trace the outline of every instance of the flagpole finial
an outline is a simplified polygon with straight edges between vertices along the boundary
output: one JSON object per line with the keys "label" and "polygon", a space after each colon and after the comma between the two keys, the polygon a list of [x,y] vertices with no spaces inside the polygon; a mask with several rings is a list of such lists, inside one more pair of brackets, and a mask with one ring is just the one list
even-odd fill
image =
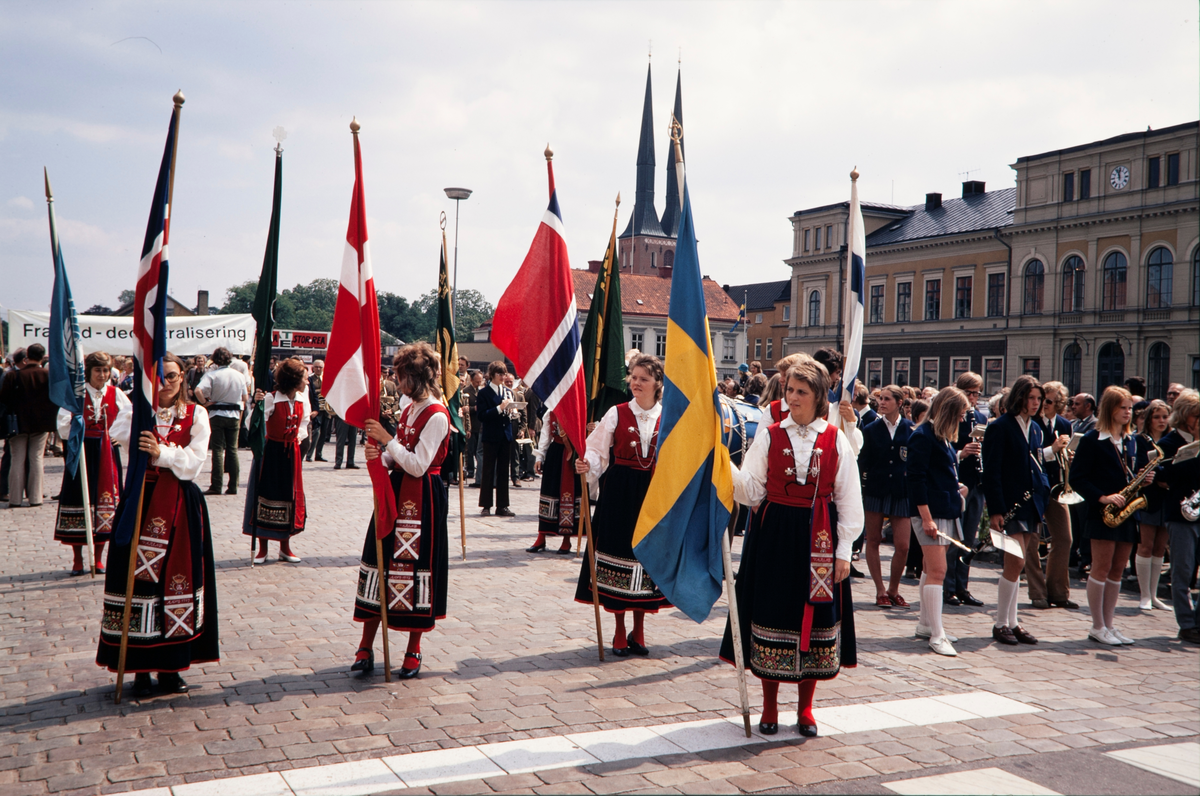
{"label": "flagpole finial", "polygon": [[547,161],[552,161],[553,155],[554,154],[548,143],[545,149],[544,154]]}
{"label": "flagpole finial", "polygon": [[446,228],[447,224],[447,215],[443,210],[440,214],[439,223],[440,229],[444,232]]}
{"label": "flagpole finial", "polygon": [[852,182],[857,180],[860,176],[856,166],[855,166],[853,170],[851,171],[850,176]]}
{"label": "flagpole finial", "polygon": [[44,167],[45,190],[46,198],[47,202],[53,202],[53,198],[52,191],[48,176],[48,170]]}
{"label": "flagpole finial", "polygon": [[173,97],[173,101],[175,108],[179,108],[185,103],[186,99],[181,89],[175,93]]}
{"label": "flagpole finial", "polygon": [[349,126],[351,131],[353,135],[357,135],[361,129],[361,125],[357,121],[356,115],[352,120]]}
{"label": "flagpole finial", "polygon": [[618,192],[615,202],[616,206],[619,207],[621,200],[620,193]]}

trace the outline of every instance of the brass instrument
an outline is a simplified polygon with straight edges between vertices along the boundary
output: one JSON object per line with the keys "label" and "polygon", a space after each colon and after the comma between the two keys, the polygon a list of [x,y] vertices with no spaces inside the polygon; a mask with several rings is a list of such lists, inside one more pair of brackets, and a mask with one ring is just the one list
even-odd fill
{"label": "brass instrument", "polygon": [[1184,518],[1189,522],[1196,522],[1200,517],[1200,489],[1198,489],[1181,502],[1181,512]]}
{"label": "brass instrument", "polygon": [[1060,503],[1064,505],[1073,505],[1083,502],[1083,498],[1071,488],[1069,481],[1070,466],[1074,452],[1083,436],[1082,434],[1076,433],[1068,444],[1056,454],[1060,471],[1060,483],[1051,489],[1051,495]]}
{"label": "brass instrument", "polygon": [[[982,442],[987,428],[987,424],[974,424],[969,436],[974,441],[978,442],[982,447]],[[978,472],[981,477],[983,473],[983,468],[982,449],[978,455]]]}
{"label": "brass instrument", "polygon": [[1104,505],[1102,515],[1103,522],[1109,527],[1117,527],[1128,520],[1134,513],[1146,505],[1147,499],[1138,493],[1147,485],[1146,480],[1154,469],[1176,460],[1185,461],[1195,457],[1200,450],[1200,441],[1195,441],[1181,447],[1173,456],[1163,458],[1158,446],[1154,445],[1156,455],[1134,476],[1126,487],[1119,493],[1125,500],[1125,506],[1120,508],[1113,504]]}

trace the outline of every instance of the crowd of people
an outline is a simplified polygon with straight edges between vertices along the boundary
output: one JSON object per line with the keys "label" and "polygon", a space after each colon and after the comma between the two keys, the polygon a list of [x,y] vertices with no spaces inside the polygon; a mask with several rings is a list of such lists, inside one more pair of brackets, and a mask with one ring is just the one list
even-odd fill
{"label": "crowd of people", "polygon": [[[737,585],[739,626],[727,625],[719,656],[733,663],[739,638],[744,665],[763,682],[763,733],[777,733],[779,682],[798,683],[801,735],[818,733],[811,713],[816,684],[856,661],[851,562],[865,558],[878,609],[910,609],[901,581],[918,572],[916,633],[937,655],[958,655],[943,619],[943,606],[983,606],[969,589],[973,559],[990,544],[1002,554],[991,638],[1002,647],[1039,643],[1018,613],[1019,581],[1024,576],[1034,609],[1079,609],[1070,592],[1070,566],[1087,573],[1088,638],[1105,647],[1136,643],[1114,621],[1124,570],[1137,574],[1142,610],[1173,609],[1184,642],[1200,643],[1194,587],[1200,524],[1186,508],[1200,486],[1200,459],[1175,455],[1197,440],[1200,404],[1196,391],[1172,384],[1165,400],[1146,401],[1140,380],[1106,388],[1099,399],[1026,374],[985,400],[981,375],[967,371],[944,389],[856,385],[853,401],[838,400],[841,353],[824,349],[781,359],[768,379],[757,361],[720,387],[729,401],[755,405],[763,417],[752,440],[733,459],[734,495],[747,520]],[[114,670],[129,602],[128,661],[138,695],[152,692],[151,671],[163,692],[186,692],[181,670],[218,657],[216,582],[206,497],[238,494],[238,448],[261,434],[249,477],[242,532],[256,539],[255,563],[265,563],[269,541],[277,541],[281,561],[299,563],[291,542],[307,526],[302,462],[323,460],[323,445],[336,433],[335,469],[352,468],[360,431],[336,416],[322,394],[323,362],[272,358],[269,389],[255,390],[246,363],[222,348],[188,363],[167,355],[154,428],[130,440],[129,363],[98,352],[87,355],[84,417],[57,410],[49,399],[42,346],[16,352],[0,387],[8,507],[42,504],[42,451],[82,419],[88,495],[78,474],[64,474],[54,538],[73,549],[72,574],[83,574],[84,516],[90,517],[99,570],[107,574],[97,663]],[[352,615],[364,629],[351,669],[368,674],[374,669],[374,640],[380,624],[410,634],[400,677],[419,676],[422,638],[446,615],[448,487],[461,481],[479,489],[480,515],[513,517],[509,490],[541,475],[537,539],[526,552],[540,554],[556,536],[567,554],[582,512],[593,506],[594,550],[582,560],[574,599],[598,604],[614,617],[613,655],[649,655],[645,617],[671,605],[632,551],[634,529],[655,468],[664,373],[660,360],[633,350],[627,358],[628,399],[589,425],[585,451],[575,451],[557,420],[500,360],[479,371],[459,359],[459,404],[443,400],[439,357],[427,343],[402,347],[381,385],[381,415],[362,428],[365,458],[387,466],[400,511],[394,527],[382,538],[367,528]],[[122,494],[122,456],[132,445],[149,456],[150,466],[142,496]],[[135,543],[115,544],[113,530],[135,508],[142,523]],[[449,406],[457,406],[466,441],[452,450]],[[1158,585],[1168,556],[1171,603],[1159,600]],[[886,574],[879,551],[889,532],[895,551]],[[212,453],[211,483],[203,494],[195,482]]]}

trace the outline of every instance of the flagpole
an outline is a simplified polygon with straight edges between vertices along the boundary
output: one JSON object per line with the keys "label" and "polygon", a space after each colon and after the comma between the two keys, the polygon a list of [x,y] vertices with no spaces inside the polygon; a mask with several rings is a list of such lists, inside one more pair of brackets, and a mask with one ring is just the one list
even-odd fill
{"label": "flagpole", "polygon": [[[114,704],[120,704],[127,656],[129,631],[138,547],[143,516],[146,476],[144,472],[140,486],[135,524],[132,537],[127,573],[119,652]],[[178,90],[173,97],[174,132],[168,182],[167,214],[165,221],[163,237],[163,248],[168,245],[170,224],[173,207],[173,189],[181,113],[185,98],[182,90]],[[157,404],[158,390],[158,372],[151,374],[153,387],[152,404]],[[139,445],[139,440],[131,440],[131,447]],[[146,363],[141,363],[144,377]],[[157,412],[158,406],[152,405],[152,411]]]}
{"label": "flagpole", "polygon": [[[846,268],[847,278],[843,287],[843,307],[848,308],[852,299],[852,272],[854,251],[854,238],[856,234],[854,212],[851,206],[847,225]],[[857,374],[857,368],[854,374],[848,374],[843,366],[841,378],[839,401],[846,399],[853,400],[853,387]],[[848,352],[852,324],[847,313],[842,311],[847,320],[843,328],[841,344],[844,357]],[[857,189],[856,184],[859,174],[855,166],[850,174],[853,206]],[[844,433],[848,433],[840,411],[835,406],[834,410],[837,417],[837,427]],[[847,376],[851,380],[847,389]]]}

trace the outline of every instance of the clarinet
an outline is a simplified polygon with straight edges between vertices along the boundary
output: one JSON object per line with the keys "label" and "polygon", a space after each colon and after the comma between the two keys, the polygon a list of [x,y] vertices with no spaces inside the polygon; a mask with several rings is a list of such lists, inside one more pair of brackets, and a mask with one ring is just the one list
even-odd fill
{"label": "clarinet", "polygon": [[1031,491],[1026,491],[1018,501],[1002,518],[1001,527],[1002,531],[1015,516],[1018,511],[1031,497]]}
{"label": "clarinet", "polygon": [[[961,560],[969,566],[976,555],[982,552],[991,545],[990,533],[980,534],[971,552],[962,556]],[[1022,496],[1003,517],[1001,523],[1001,530],[1014,518],[1017,512],[1031,497],[1031,491],[1026,491]]]}

